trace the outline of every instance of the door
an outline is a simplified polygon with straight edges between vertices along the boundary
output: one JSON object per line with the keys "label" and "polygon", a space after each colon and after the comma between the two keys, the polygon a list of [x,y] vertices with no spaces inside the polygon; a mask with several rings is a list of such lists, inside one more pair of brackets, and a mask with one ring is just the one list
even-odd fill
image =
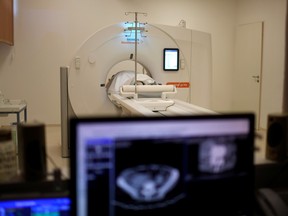
{"label": "door", "polygon": [[235,62],[235,69],[232,78],[232,111],[250,111],[255,113],[256,118],[255,125],[256,129],[259,129],[260,121],[259,123],[260,118],[261,86],[262,55],[263,23],[263,22],[252,23],[238,26],[236,31]]}

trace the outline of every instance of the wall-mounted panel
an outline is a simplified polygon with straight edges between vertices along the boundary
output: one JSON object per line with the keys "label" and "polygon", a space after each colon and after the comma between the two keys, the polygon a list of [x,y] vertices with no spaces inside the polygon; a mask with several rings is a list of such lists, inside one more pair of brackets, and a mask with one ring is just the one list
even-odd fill
{"label": "wall-mounted panel", "polygon": [[13,0],[1,0],[0,3],[0,42],[3,42],[10,45],[14,45],[14,35],[13,8]]}

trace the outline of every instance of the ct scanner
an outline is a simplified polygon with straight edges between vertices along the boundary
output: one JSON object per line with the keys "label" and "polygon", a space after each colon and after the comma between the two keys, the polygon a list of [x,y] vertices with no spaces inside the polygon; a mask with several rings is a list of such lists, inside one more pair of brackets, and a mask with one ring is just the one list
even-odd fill
{"label": "ct scanner", "polygon": [[[103,116],[112,115],[121,116],[126,115],[162,116],[207,113],[215,113],[211,109],[211,82],[212,78],[211,53],[211,34],[181,27],[155,24],[140,23],[134,22],[123,22],[106,27],[98,31],[82,44],[72,59],[69,66],[60,67],[61,97],[61,122],[62,144],[62,157],[69,157],[68,120],[70,116],[99,115]],[[177,48],[179,52],[179,70],[167,71],[163,69],[163,52],[164,48]]]}

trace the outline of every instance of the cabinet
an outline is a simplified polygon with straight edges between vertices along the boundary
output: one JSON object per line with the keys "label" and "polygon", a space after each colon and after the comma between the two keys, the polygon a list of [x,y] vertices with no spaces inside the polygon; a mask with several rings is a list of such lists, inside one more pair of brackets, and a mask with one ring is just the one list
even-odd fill
{"label": "cabinet", "polygon": [[13,44],[14,46],[14,29],[13,4],[13,0],[0,0],[0,42],[2,42],[12,46]]}

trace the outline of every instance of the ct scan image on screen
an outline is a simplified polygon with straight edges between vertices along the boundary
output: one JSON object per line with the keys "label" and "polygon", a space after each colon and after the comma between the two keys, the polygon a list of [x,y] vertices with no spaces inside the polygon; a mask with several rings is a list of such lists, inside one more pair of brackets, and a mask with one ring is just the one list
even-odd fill
{"label": "ct scan image on screen", "polygon": [[163,53],[163,70],[166,71],[178,71],[179,69],[179,49],[177,48],[164,48]]}
{"label": "ct scan image on screen", "polygon": [[[241,140],[233,139],[233,140],[214,137],[213,139],[200,138],[196,139],[190,138],[179,140],[116,140],[114,144],[100,147],[92,145],[87,148],[89,157],[88,164],[89,182],[88,191],[89,199],[88,203],[89,215],[159,215],[179,212],[179,209],[186,209],[189,213],[194,211],[210,213],[214,212],[235,215],[234,209],[246,211],[240,207],[245,202],[245,198],[248,194],[241,187],[237,188],[235,185],[245,185],[249,186],[249,181],[246,180],[245,161],[238,156],[245,148],[241,149]],[[237,197],[233,196],[237,193]],[[94,208],[96,203],[97,208]]]}

